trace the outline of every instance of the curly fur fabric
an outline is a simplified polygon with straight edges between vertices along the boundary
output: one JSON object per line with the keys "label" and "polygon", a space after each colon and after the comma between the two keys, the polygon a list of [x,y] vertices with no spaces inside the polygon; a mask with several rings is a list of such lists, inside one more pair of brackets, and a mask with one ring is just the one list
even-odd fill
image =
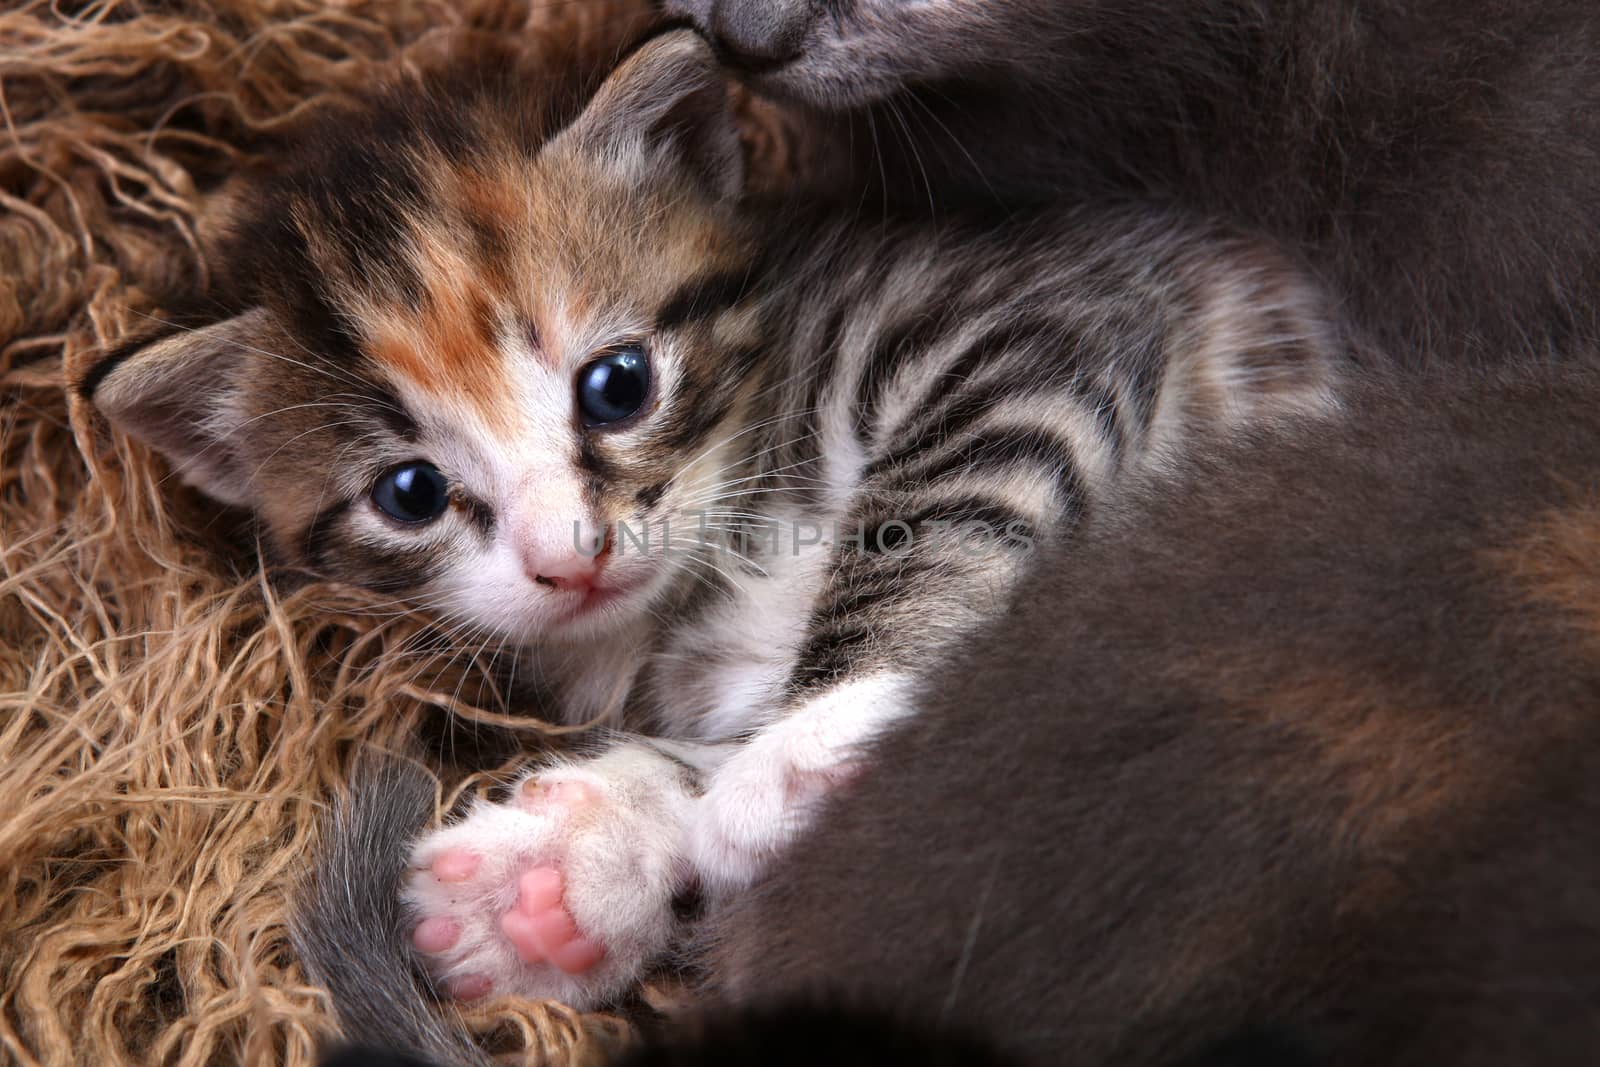
{"label": "curly fur fabric", "polygon": [[[482,752],[536,744],[548,728],[514,710],[496,688],[491,658],[444,655],[445,636],[378,599],[328,584],[271,585],[262,579],[250,540],[203,502],[164,482],[164,467],[67,399],[63,386],[94,351],[160,311],[156,294],[202,283],[208,219],[229,177],[252,165],[283,124],[403,64],[421,64],[477,32],[573,45],[600,62],[643,25],[638,0],[111,0],[75,4],[25,0],[0,13],[0,736],[0,1060],[30,1064],[311,1064],[316,1043],[335,1027],[324,995],[305,981],[285,937],[285,912],[326,804],[338,793],[360,744],[404,751],[422,734],[447,756],[467,743],[476,775],[443,766],[440,806],[510,770]],[[579,1063],[626,1032],[620,1023],[548,1006],[500,1002],[475,1010],[470,1021],[511,1053],[540,1053],[542,1063]]]}

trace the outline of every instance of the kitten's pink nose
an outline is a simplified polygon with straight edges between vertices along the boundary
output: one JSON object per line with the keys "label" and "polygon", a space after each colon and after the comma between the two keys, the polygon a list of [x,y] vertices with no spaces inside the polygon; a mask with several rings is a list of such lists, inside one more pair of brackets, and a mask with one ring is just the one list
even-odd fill
{"label": "kitten's pink nose", "polygon": [[597,561],[578,557],[565,560],[546,560],[530,566],[525,563],[525,569],[535,583],[545,586],[566,591],[586,591],[593,586],[600,570]]}
{"label": "kitten's pink nose", "polygon": [[539,585],[564,591],[586,592],[594,587],[612,547],[608,535],[601,534],[602,539],[598,551],[587,555],[570,546],[560,552],[541,552],[536,549],[525,549],[523,555],[523,569],[530,579]]}

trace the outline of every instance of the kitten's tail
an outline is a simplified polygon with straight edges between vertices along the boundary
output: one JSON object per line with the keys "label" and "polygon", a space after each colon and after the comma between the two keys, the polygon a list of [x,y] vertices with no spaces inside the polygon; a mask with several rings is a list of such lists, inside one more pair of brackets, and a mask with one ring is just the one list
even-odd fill
{"label": "kitten's tail", "polygon": [[349,803],[340,807],[325,827],[320,854],[298,896],[290,927],[291,937],[311,978],[329,990],[345,1039],[356,1045],[394,1049],[444,1067],[487,1067],[489,1061],[460,1028],[451,1026],[407,945],[399,892],[410,844],[433,812],[435,795],[433,779],[417,765],[394,757],[370,758],[357,767]]}

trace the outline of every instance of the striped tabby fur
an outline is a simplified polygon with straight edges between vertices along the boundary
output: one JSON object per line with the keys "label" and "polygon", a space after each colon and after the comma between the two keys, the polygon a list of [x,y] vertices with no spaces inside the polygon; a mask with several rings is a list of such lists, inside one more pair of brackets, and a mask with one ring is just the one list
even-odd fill
{"label": "striped tabby fur", "polygon": [[[565,715],[643,730],[592,758],[540,769],[503,804],[486,805],[418,845],[405,894],[415,917],[449,924],[455,941],[426,954],[429,969],[459,996],[491,989],[595,1004],[617,996],[679,935],[670,903],[687,887],[736,892],[803,826],[810,802],[851,770],[855,747],[906,712],[907,686],[1011,598],[1030,546],[1062,538],[1107,484],[1180,448],[1188,428],[1328,410],[1338,351],[1317,292],[1291,264],[1248,237],[1139,209],[1067,212],[1027,222],[859,228],[741,202],[738,151],[711,56],[694,36],[659,36],[628,59],[576,116],[481,68],[461,82],[402,87],[309,137],[301,160],[264,188],[232,251],[238,314],[203,328],[175,328],[107,356],[82,386],[113,422],[163,449],[190,483],[257,514],[282,560],[377,589],[526,649]],[[575,377],[595,355],[637,345],[651,361],[651,397],[635,418],[589,430],[574,413]],[[503,922],[528,871],[559,870],[564,886],[553,910],[599,958],[573,968],[535,960]],[[393,465],[422,458],[449,479],[449,509],[429,524],[394,523],[373,504],[374,483]],[[604,528],[611,539],[593,590],[551,582],[535,563]],[[352,1033],[394,1039],[390,1022],[350,1018]],[[951,538],[938,523],[980,523],[988,538]],[[621,540],[620,525],[657,534],[648,552]],[[467,853],[476,858],[462,879],[438,873]],[[331,981],[356,965],[348,958],[321,963]]]}

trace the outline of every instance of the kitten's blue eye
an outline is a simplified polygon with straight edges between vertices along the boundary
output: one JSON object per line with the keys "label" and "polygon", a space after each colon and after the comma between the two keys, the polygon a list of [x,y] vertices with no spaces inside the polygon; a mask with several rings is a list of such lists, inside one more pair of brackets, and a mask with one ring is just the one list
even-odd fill
{"label": "kitten's blue eye", "polygon": [[448,507],[448,484],[442,473],[431,464],[423,462],[410,462],[392,469],[380,477],[372,492],[372,498],[377,507],[392,518],[405,523],[425,523],[437,518]]}
{"label": "kitten's blue eye", "polygon": [[583,424],[588,427],[598,427],[619,422],[637,413],[643,406],[649,394],[651,376],[648,358],[640,346],[631,345],[609,351],[588,363],[579,371],[577,379],[577,404]]}

